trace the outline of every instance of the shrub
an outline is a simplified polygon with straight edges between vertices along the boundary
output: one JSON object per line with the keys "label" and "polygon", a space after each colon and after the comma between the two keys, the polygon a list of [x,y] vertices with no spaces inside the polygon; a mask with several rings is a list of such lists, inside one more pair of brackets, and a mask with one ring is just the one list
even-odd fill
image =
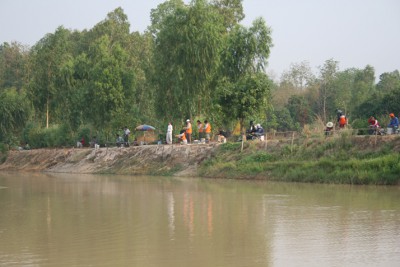
{"label": "shrub", "polygon": [[66,146],[74,144],[71,131],[69,127],[65,125],[54,125],[49,128],[42,128],[30,126],[24,130],[24,135],[27,143],[29,143],[32,148],[57,147]]}

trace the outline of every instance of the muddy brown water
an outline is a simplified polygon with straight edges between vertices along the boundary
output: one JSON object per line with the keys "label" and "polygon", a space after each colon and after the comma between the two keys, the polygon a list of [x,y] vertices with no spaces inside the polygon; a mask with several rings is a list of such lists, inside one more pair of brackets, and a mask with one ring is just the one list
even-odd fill
{"label": "muddy brown water", "polygon": [[192,178],[177,178],[137,176],[24,173],[0,172],[0,266],[204,266],[400,266],[400,187],[297,184]]}

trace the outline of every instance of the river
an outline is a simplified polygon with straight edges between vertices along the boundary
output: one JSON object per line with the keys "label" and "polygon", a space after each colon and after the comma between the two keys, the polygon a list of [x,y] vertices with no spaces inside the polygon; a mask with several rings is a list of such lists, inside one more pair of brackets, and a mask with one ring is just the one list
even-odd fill
{"label": "river", "polygon": [[400,187],[390,187],[274,183],[263,181],[249,181],[166,177],[99,175],[0,172],[0,266],[142,266],[146,267],[207,266],[383,266],[400,266]]}

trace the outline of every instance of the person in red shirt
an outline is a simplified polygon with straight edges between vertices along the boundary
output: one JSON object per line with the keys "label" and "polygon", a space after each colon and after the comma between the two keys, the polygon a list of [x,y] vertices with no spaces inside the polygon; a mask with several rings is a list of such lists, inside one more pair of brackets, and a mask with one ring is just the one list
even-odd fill
{"label": "person in red shirt", "polygon": [[381,127],[380,126],[377,119],[372,116],[368,119],[369,129],[369,134],[375,134],[377,129]]}

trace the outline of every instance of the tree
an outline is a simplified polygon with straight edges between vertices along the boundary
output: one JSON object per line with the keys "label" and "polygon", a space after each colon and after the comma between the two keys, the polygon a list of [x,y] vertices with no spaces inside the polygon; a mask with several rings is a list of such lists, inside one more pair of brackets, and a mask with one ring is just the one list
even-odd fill
{"label": "tree", "polygon": [[7,43],[3,43],[0,47],[0,89],[13,87],[20,91],[27,82],[29,53],[29,48],[17,42],[12,42],[11,44]]}
{"label": "tree", "polygon": [[300,126],[304,126],[306,124],[311,122],[312,114],[312,112],[310,106],[308,102],[304,96],[294,95],[293,95],[289,98],[287,106],[286,104],[286,106],[289,111],[291,116],[295,122],[299,122]]}
{"label": "tree", "polygon": [[230,30],[241,21],[243,20],[245,16],[243,12],[242,0],[211,0],[211,4],[217,8],[218,12],[223,17],[223,21],[224,27],[228,30]]}
{"label": "tree", "polygon": [[124,71],[123,67],[127,57],[126,52],[117,44],[112,45],[107,35],[105,35],[97,40],[91,47],[91,53],[89,56],[89,63],[91,67],[88,74],[88,93],[86,97],[86,103],[88,103],[88,111],[87,115],[94,123],[99,128],[107,129],[111,127],[112,118],[115,117],[124,116],[124,92],[123,81]]}
{"label": "tree", "polygon": [[18,136],[21,130],[30,117],[30,104],[27,97],[24,93],[18,93],[15,88],[10,88],[4,90],[0,92],[0,140],[4,140],[11,137],[13,134]]}
{"label": "tree", "polygon": [[[130,25],[126,16],[121,8],[118,8],[107,14],[107,18],[94,26],[92,29],[83,35],[79,44],[79,49],[80,53],[75,57],[74,64],[74,74],[77,94],[86,104],[82,109],[85,114],[85,121],[91,123],[97,128],[109,133],[111,129],[117,129],[125,125],[129,125],[134,123],[138,120],[137,116],[138,112],[131,112],[138,109],[138,102],[136,89],[138,73],[140,74],[141,81],[140,85],[143,85],[144,74],[140,63],[142,51],[146,51],[142,46],[145,42],[138,33],[129,34],[129,29]],[[78,99],[74,99],[76,103],[79,103]]]}
{"label": "tree", "polygon": [[291,116],[290,111],[286,108],[281,108],[283,109],[276,110],[273,115],[275,117],[276,125],[277,123],[276,130],[281,131],[283,132],[288,131],[298,130],[299,126],[299,123],[294,121],[292,117]]}
{"label": "tree", "polygon": [[376,86],[377,91],[380,92],[385,93],[396,89],[400,87],[400,74],[398,70],[396,70],[392,72],[386,72],[380,75],[379,78],[380,79],[377,85]]}
{"label": "tree", "polygon": [[298,91],[304,91],[308,85],[309,85],[316,80],[311,70],[311,68],[308,62],[306,61],[302,61],[304,62],[296,63],[291,63],[289,71],[285,71],[282,75],[281,79],[281,83],[289,84],[293,86],[294,89]]}
{"label": "tree", "polygon": [[171,1],[168,6],[163,5],[161,10],[152,12],[152,30],[155,34],[154,39],[155,46],[154,61],[155,70],[154,75],[154,81],[157,88],[157,96],[158,114],[162,117],[169,115],[175,117],[185,117],[200,113],[204,107],[211,105],[211,90],[209,84],[219,64],[219,58],[221,43],[221,34],[223,30],[221,18],[214,8],[202,0],[196,0],[189,6],[182,5],[180,1]]}
{"label": "tree", "polygon": [[229,83],[223,84],[227,93],[221,96],[219,103],[221,103],[224,115],[233,119],[239,120],[241,129],[242,129],[245,124],[244,122],[246,118],[257,116],[261,113],[262,114],[267,108],[269,103],[271,83],[266,74],[260,72],[252,74],[249,74],[235,83]]}
{"label": "tree", "polygon": [[326,63],[320,68],[319,87],[319,110],[322,110],[322,114],[320,114],[325,122],[327,117],[328,110],[332,110],[336,108],[332,105],[335,95],[335,91],[334,82],[336,78],[338,70],[338,62],[333,60],[334,59],[330,59],[324,62]]}
{"label": "tree", "polygon": [[69,36],[70,32],[62,27],[59,27],[54,34],[49,34],[38,42],[33,48],[32,54],[34,70],[29,93],[36,109],[40,112],[45,112],[46,122],[46,128],[49,128],[49,122],[50,110],[54,111],[59,101],[63,101],[63,99],[57,98],[59,95],[59,86],[63,79],[60,71],[67,62],[70,61],[71,57],[69,50]]}
{"label": "tree", "polygon": [[254,21],[251,27],[248,28],[238,25],[229,32],[225,46],[222,55],[222,62],[220,70],[219,90],[216,90],[217,94],[221,95],[219,104],[227,117],[234,115],[236,119],[240,119],[240,127],[243,128],[245,119],[249,116],[256,114],[267,109],[271,98],[270,90],[272,86],[264,71],[270,51],[270,47],[272,47],[271,31],[266,25],[264,19],[260,18]]}
{"label": "tree", "polygon": [[351,102],[354,107],[359,105],[367,99],[371,95],[375,92],[375,77],[374,72],[375,72],[373,67],[369,65],[368,65],[362,70],[358,70],[355,76],[352,91]]}
{"label": "tree", "polygon": [[269,56],[272,45],[271,30],[267,27],[265,22],[262,18],[258,18],[253,22],[251,27],[247,28],[238,24],[228,35],[222,55],[221,74],[230,81],[234,82],[241,79],[248,74],[264,71],[267,64],[267,60]]}

